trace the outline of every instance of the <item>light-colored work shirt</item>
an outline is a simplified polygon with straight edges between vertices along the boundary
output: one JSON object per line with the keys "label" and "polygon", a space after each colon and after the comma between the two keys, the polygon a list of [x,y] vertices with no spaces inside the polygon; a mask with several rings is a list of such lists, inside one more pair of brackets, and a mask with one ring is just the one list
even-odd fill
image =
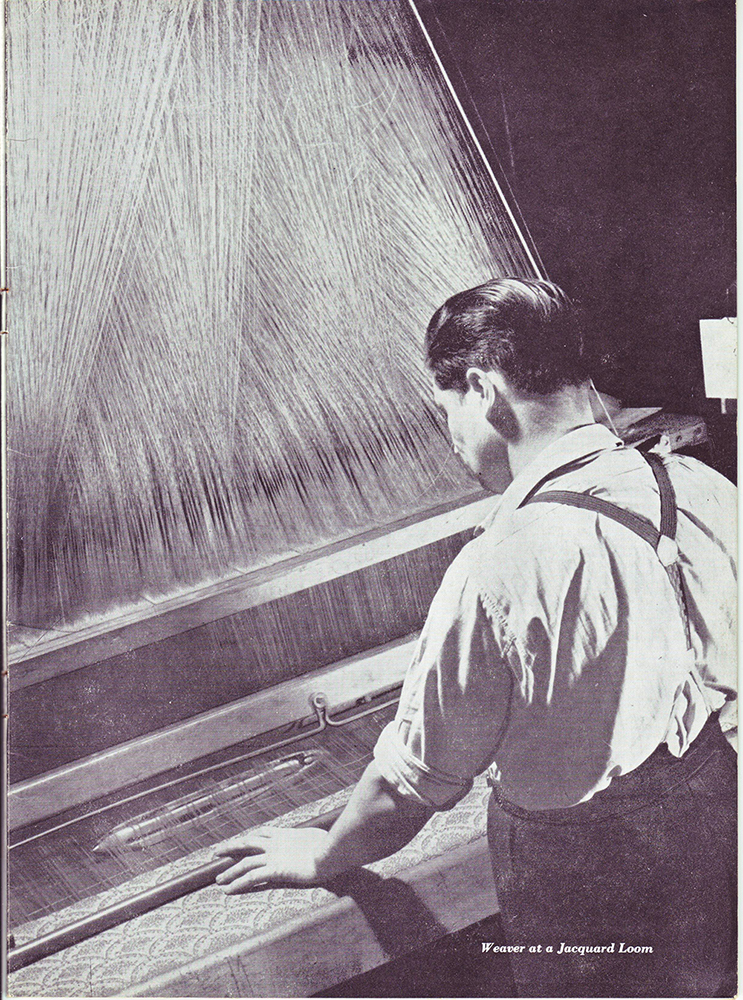
{"label": "light-colored work shirt", "polygon": [[617,777],[637,767],[663,743],[678,757],[697,736],[711,712],[721,710],[723,729],[735,726],[736,654],[736,489],[725,478],[692,458],[673,455],[666,460],[678,503],[678,541],[693,649],[688,648],[684,621],[668,574],[649,542],[605,515],[558,504],[520,505],[536,488],[591,493],[659,524],[659,491],[648,463],[601,424],[578,427],[544,449],[508,486],[479,531],[452,562],[434,599],[404,683],[396,718],[383,730],[374,752],[381,773],[404,796],[443,809],[453,804],[470,789],[474,776],[489,768],[504,797],[527,810],[565,808],[587,800]]}

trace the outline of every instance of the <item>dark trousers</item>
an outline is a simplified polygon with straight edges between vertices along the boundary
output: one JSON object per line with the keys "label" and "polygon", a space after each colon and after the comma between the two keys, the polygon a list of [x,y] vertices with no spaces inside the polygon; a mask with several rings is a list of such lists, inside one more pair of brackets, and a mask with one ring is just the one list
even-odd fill
{"label": "dark trousers", "polygon": [[526,946],[510,958],[519,997],[732,997],[736,991],[736,787],[737,756],[724,738],[714,715],[681,760],[660,748],[640,768],[618,779],[587,803],[565,810],[529,813],[503,800],[494,788],[489,811],[488,833],[502,920],[509,944]]}

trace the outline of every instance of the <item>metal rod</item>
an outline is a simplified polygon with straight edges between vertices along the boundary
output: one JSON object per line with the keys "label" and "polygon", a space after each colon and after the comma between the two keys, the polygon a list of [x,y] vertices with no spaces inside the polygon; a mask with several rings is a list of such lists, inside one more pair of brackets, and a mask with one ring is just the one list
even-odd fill
{"label": "metal rod", "polygon": [[[7,954],[7,969],[13,972],[183,896],[212,884],[219,873],[227,869],[232,862],[223,858],[208,863],[182,875],[123,900],[106,908],[24,944],[10,949]],[[317,726],[309,733],[303,732],[230,761],[244,760],[299,741],[322,732],[328,727],[339,727],[393,705],[399,700],[399,688],[395,688],[396,694],[380,703],[373,704],[341,720],[332,719],[329,715],[327,699],[323,693],[313,694],[310,701],[318,720]],[[300,827],[317,827],[328,829],[343,811],[341,807],[296,825]],[[24,843],[55,831],[46,831],[20,842]],[[203,774],[215,769],[211,767],[196,773]],[[75,821],[59,825],[66,826]]]}
{"label": "metal rod", "polygon": [[422,18],[413,0],[407,0],[416,21],[419,26],[436,64],[445,82],[450,95],[456,106],[465,127],[472,140],[490,179],[506,211],[524,251],[528,258],[537,278],[541,279],[545,277],[541,266],[527,241],[498,180],[491,164],[467,116],[456,91],[445,69]]}
{"label": "metal rod", "polygon": [[328,714],[328,704],[326,696],[321,693],[314,693],[309,700],[318,721],[314,728],[297,732],[290,736],[245,753],[180,776],[176,778],[145,789],[92,810],[10,844],[9,851],[48,836],[82,821],[118,808],[124,805],[160,791],[171,789],[180,783],[202,777],[215,771],[271,753],[319,735],[328,727],[340,727],[354,722],[361,718],[393,706],[399,701],[401,685],[395,685],[391,696],[380,702],[375,702],[371,706],[338,720],[331,718]]}
{"label": "metal rod", "polygon": [[219,873],[231,865],[230,859],[221,859],[201,866],[186,874],[144,891],[20,946],[8,951],[8,968],[11,973],[73,945],[166,903],[211,884]]}
{"label": "metal rod", "polygon": [[[8,970],[13,972],[67,948],[181,897],[211,885],[219,874],[231,866],[233,862],[228,858],[220,858],[137,894],[99,911],[8,951]],[[298,827],[317,827],[328,830],[341,813],[343,806],[296,825]]]}

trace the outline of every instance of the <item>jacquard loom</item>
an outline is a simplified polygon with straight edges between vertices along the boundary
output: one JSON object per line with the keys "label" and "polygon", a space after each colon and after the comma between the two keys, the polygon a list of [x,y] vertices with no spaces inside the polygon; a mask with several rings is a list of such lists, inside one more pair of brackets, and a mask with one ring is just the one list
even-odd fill
{"label": "jacquard loom", "polygon": [[[16,336],[10,421],[11,610],[10,901],[12,995],[307,995],[495,911],[484,841],[483,785],[450,813],[438,815],[407,849],[336,890],[270,890],[227,900],[214,885],[213,845],[255,824],[329,822],[368,761],[378,732],[390,717],[416,635],[444,570],[491,503],[458,470],[431,408],[419,354],[425,322],[447,295],[497,274],[539,274],[538,260],[469,128],[412,4],[405,0],[219,0],[73,0],[51,4],[9,0],[10,256]],[[674,430],[688,443],[703,438],[703,424]]]}

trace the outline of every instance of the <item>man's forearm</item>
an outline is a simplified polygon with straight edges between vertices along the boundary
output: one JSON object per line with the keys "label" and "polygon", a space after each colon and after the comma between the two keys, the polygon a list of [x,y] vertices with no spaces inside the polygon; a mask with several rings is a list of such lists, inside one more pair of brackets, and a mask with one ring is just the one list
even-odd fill
{"label": "man's forearm", "polygon": [[216,878],[228,893],[246,892],[263,885],[290,884],[304,886],[326,881],[349,869],[378,860],[393,853],[409,842],[422,827],[434,809],[402,798],[380,774],[373,761],[367,768],[342,814],[329,831],[311,827],[299,828],[267,827],[254,829],[221,846],[216,853],[233,858],[234,864]]}
{"label": "man's forearm", "polygon": [[350,868],[370,863],[395,853],[415,836],[434,812],[433,808],[401,797],[379,773],[373,761],[363,774],[342,814],[330,829],[325,852],[319,863],[320,873],[326,879]]}

